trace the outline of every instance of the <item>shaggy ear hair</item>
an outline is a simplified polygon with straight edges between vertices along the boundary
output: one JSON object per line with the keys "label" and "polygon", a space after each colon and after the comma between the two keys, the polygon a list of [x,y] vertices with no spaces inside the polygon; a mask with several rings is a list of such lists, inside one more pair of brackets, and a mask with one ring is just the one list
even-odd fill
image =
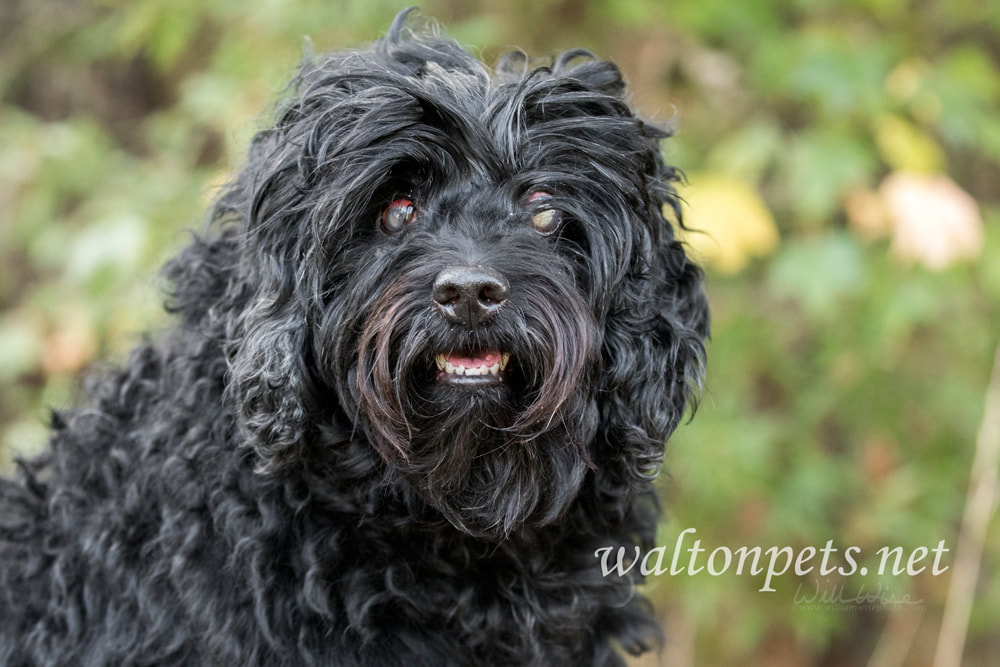
{"label": "shaggy ear hair", "polygon": [[[291,302],[282,306],[275,302],[258,302],[243,318],[244,336],[230,358],[230,390],[237,406],[238,424],[246,446],[253,447],[259,457],[257,467],[259,473],[276,472],[286,462],[299,457],[310,423],[308,418],[310,397],[308,374],[303,362],[303,356],[307,351],[305,318]],[[272,281],[262,281],[262,287]]]}
{"label": "shaggy ear hair", "polygon": [[709,332],[709,313],[701,269],[690,260],[663,213],[671,211],[682,226],[680,204],[672,184],[681,177],[678,171],[664,164],[657,146],[665,132],[643,124],[650,146],[646,210],[640,214],[639,226],[645,228],[641,243],[634,244],[631,268],[611,300],[604,338],[604,371],[599,392],[603,443],[598,443],[598,490],[620,499],[618,506],[623,513],[630,506],[626,495],[634,489],[649,488],[633,482],[653,479],[662,463],[665,442],[681,420],[688,405],[696,405],[704,369],[704,342]]}
{"label": "shaggy ear hair", "polygon": [[634,481],[652,479],[662,462],[665,443],[682,418],[687,406],[696,402],[703,372],[704,344],[709,328],[708,306],[702,287],[702,270],[688,258],[665,214],[669,214],[683,227],[681,206],[673,185],[683,177],[678,170],[664,163],[658,144],[671,133],[633,117],[627,106],[623,76],[615,63],[599,60],[587,50],[577,49],[562,54],[553,65],[551,74],[607,96],[620,104],[621,113],[633,119],[642,149],[641,201],[632,212],[633,227],[627,256],[619,258],[625,274],[608,292],[603,353],[604,368],[598,394],[602,428],[595,454],[599,490],[619,499],[620,512],[631,506],[631,499],[623,496],[648,487]]}
{"label": "shaggy ear hair", "polygon": [[305,275],[309,213],[304,202],[309,170],[302,167],[302,156],[288,147],[296,143],[277,129],[261,133],[254,141],[246,172],[216,207],[215,218],[233,213],[245,222],[237,276],[230,289],[245,292],[235,299],[244,304],[227,336],[228,389],[236,407],[237,423],[245,445],[254,449],[258,456],[258,472],[273,472],[300,455],[312,423],[309,417],[313,405],[314,385],[309,369],[309,306],[314,287]]}

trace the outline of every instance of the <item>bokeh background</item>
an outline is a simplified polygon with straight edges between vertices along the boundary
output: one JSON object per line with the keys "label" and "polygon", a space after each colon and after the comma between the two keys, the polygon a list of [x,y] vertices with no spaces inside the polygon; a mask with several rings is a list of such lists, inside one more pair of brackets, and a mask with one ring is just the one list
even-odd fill
{"label": "bokeh background", "polygon": [[[678,129],[663,150],[686,174],[690,248],[706,263],[714,321],[708,376],[699,413],[671,441],[663,487],[667,511],[659,542],[671,551],[679,531],[694,527],[703,547],[769,546],[862,548],[861,565],[877,568],[876,549],[948,546],[943,563],[952,566],[1000,324],[1000,3],[977,0],[480,0],[429,0],[421,7],[488,62],[515,46],[539,56],[582,45],[621,64],[641,113]],[[280,93],[310,37],[317,51],[365,44],[381,35],[402,3],[383,0],[6,0],[0,4],[0,471],[43,446],[48,409],[70,404],[79,377],[102,359],[121,359],[143,331],[164,323],[156,267],[200,226],[213,191],[241,161],[250,136],[269,121],[272,100]],[[942,575],[821,577],[786,574],[774,579],[775,592],[760,592],[762,576],[658,576],[649,587],[670,637],[664,654],[642,665],[924,665],[932,663],[954,568]],[[994,521],[970,563],[980,565],[963,665],[1000,665],[1000,533]],[[801,596],[818,590],[848,604],[802,605]],[[995,495],[987,494],[979,509],[995,510]],[[893,605],[906,594],[920,604]]]}

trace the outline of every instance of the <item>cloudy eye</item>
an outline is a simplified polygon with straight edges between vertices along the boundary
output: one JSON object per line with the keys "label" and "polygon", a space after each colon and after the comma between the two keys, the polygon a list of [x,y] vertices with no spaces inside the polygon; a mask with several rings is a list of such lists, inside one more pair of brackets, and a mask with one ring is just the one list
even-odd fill
{"label": "cloudy eye", "polygon": [[417,210],[412,200],[400,198],[393,201],[383,212],[381,216],[381,224],[384,230],[389,233],[394,233],[399,231],[407,225],[413,222],[417,214]]}
{"label": "cloudy eye", "polygon": [[552,195],[544,191],[540,191],[532,194],[529,198],[529,202],[532,206],[533,211],[532,220],[533,225],[538,232],[544,235],[549,235],[555,232],[561,223],[563,218],[563,212],[557,209],[549,207],[549,202],[554,199]]}

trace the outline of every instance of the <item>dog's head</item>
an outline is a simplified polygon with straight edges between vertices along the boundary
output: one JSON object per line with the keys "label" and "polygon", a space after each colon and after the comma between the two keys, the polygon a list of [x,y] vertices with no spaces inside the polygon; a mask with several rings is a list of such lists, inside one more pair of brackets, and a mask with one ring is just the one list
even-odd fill
{"label": "dog's head", "polygon": [[580,490],[589,469],[599,477],[594,490],[620,500],[631,481],[648,478],[661,462],[665,439],[678,423],[700,372],[708,317],[698,268],[689,261],[663,214],[679,209],[671,184],[678,174],[663,164],[657,144],[667,134],[634,117],[623,98],[625,88],[618,68],[580,51],[566,53],[551,66],[532,69],[520,55],[506,57],[493,73],[451,41],[405,28],[405,12],[373,49],[307,60],[274,127],[257,135],[245,171],[217,207],[217,216],[239,218],[240,262],[228,284],[229,299],[240,306],[230,333],[230,385],[243,437],[255,448],[261,472],[276,471],[314,445],[316,432],[331,425],[368,440],[392,470],[457,527],[471,534],[501,536],[522,525],[545,525],[560,517]]}

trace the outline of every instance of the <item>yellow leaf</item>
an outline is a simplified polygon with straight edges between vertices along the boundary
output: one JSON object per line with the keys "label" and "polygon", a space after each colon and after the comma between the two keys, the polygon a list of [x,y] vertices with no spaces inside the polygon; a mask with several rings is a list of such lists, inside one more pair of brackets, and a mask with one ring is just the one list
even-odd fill
{"label": "yellow leaf", "polygon": [[884,115],[877,120],[875,130],[875,139],[881,155],[885,162],[895,169],[928,173],[942,171],[945,161],[944,153],[933,138],[905,119],[896,115]]}
{"label": "yellow leaf", "polygon": [[689,177],[690,184],[680,192],[686,203],[685,223],[691,229],[683,234],[683,239],[689,246],[694,256],[725,273],[735,273],[743,269],[752,257],[766,256],[777,246],[779,238],[777,227],[770,211],[754,187],[745,181],[724,175],[711,173]]}

